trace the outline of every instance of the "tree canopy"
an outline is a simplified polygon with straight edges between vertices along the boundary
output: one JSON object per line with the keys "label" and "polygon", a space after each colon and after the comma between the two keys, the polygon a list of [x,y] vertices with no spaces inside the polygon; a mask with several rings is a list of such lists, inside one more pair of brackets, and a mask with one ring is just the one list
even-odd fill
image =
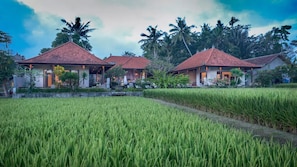
{"label": "tree canopy", "polygon": [[161,30],[157,30],[157,26],[154,27],[150,26],[147,28],[148,34],[141,33],[141,37],[146,37],[138,42],[142,44],[143,53],[146,58],[153,60],[154,55],[161,59],[173,64],[175,66],[188,58],[194,53],[214,47],[238,58],[243,59],[251,58],[266,55],[277,53],[281,53],[287,56],[295,57],[296,53],[292,47],[297,45],[297,40],[289,41],[290,30],[293,26],[287,25],[279,27],[274,27],[269,31],[263,34],[257,35],[250,35],[249,32],[252,25],[246,25],[240,24],[240,20],[233,16],[227,24],[225,24],[220,20],[218,20],[216,25],[213,27],[206,23],[201,26],[201,32],[192,32],[192,28],[197,27],[194,25],[187,26],[184,18],[179,17],[175,20],[176,24],[169,24],[170,29],[169,34]]}
{"label": "tree canopy", "polygon": [[[81,19],[80,17],[76,17],[75,22],[69,22],[64,19],[61,19],[61,20],[66,26],[61,29],[57,29],[57,30],[61,31],[56,34],[56,37],[52,43],[51,47],[53,48],[70,41],[72,41],[88,51],[92,51],[92,47],[88,39],[90,37],[92,37],[88,34],[96,29],[92,28],[89,28],[89,24],[92,22],[88,21],[87,23],[81,23]],[[51,49],[52,48],[45,48],[41,49],[40,53],[43,53]]]}
{"label": "tree canopy", "polygon": [[7,95],[8,97],[7,83],[8,85],[9,80],[11,80],[14,73],[15,65],[15,63],[8,51],[8,44],[11,43],[11,36],[10,36],[6,33],[0,30],[0,43],[4,43],[7,50],[1,50],[0,51],[0,85],[1,83],[6,97]]}

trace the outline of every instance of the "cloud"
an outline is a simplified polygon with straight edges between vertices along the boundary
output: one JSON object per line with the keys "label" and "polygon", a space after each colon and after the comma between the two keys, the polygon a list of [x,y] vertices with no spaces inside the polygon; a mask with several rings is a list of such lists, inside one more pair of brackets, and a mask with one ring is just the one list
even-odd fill
{"label": "cloud", "polygon": [[[35,21],[40,24],[34,28],[31,24],[32,22],[27,23],[27,28],[32,30],[28,36],[27,40],[32,41],[38,41],[38,37],[44,39],[42,35],[46,34],[48,40],[50,35],[55,36],[53,29],[64,26],[58,24],[61,17],[69,21],[74,21],[75,16],[81,16],[83,23],[89,20],[91,21],[90,28],[96,28],[95,32],[90,33],[91,37],[90,40],[93,47],[93,52],[101,57],[101,58],[109,55],[109,53],[114,53],[118,54],[127,51],[131,51],[139,55],[143,54],[138,41],[141,39],[140,34],[146,31],[146,28],[150,25],[159,25],[158,28],[168,32],[169,27],[169,23],[174,23],[177,16],[186,17],[189,23],[194,24],[194,17],[187,17],[186,15],[195,12],[199,14],[203,12],[203,7],[199,6],[199,2],[194,0],[187,3],[179,0],[175,0],[171,1],[167,0],[161,2],[156,0],[148,1],[143,0],[135,1],[122,1],[122,2],[102,0],[82,0],[73,2],[72,0],[66,0],[62,1],[58,0],[47,0],[43,1],[27,0],[18,0],[34,10],[38,20],[32,18],[32,21]],[[212,6],[208,1],[206,5],[210,8]],[[113,49],[108,51],[107,49]]]}
{"label": "cloud", "polygon": [[232,4],[231,6],[224,1],[214,0],[160,0],[127,0],[123,1],[113,0],[62,0],[45,0],[41,1],[31,0],[16,0],[26,5],[34,11],[35,16],[25,22],[26,28],[31,32],[26,36],[26,40],[32,44],[32,48],[28,49],[25,56],[33,56],[28,54],[33,52],[34,49],[39,48],[35,53],[36,55],[43,47],[50,47],[51,42],[53,41],[57,33],[56,28],[61,28],[64,26],[60,20],[62,17],[68,21],[74,21],[77,16],[81,17],[83,23],[91,20],[90,28],[96,28],[96,30],[90,33],[90,42],[93,47],[93,53],[101,58],[107,57],[111,53],[115,55],[119,55],[126,51],[131,51],[138,55],[143,54],[137,41],[141,40],[140,33],[146,33],[146,28],[151,25],[153,26],[158,25],[158,29],[168,32],[170,23],[175,24],[176,17],[185,17],[188,25],[195,25],[198,27],[193,31],[200,31],[200,27],[203,23],[207,23],[214,27],[219,19],[226,25],[232,16],[234,16],[240,19],[240,24],[252,24],[251,33],[259,33],[270,30],[273,25],[279,25],[283,22],[273,20],[273,18],[264,18],[255,11],[250,8],[246,10],[232,10]]}

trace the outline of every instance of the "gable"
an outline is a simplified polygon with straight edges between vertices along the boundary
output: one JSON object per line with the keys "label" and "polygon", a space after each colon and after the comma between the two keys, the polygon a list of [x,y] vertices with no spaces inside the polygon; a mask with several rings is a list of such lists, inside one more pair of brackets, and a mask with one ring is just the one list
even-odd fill
{"label": "gable", "polygon": [[262,67],[262,69],[269,70],[274,69],[279,66],[286,65],[286,64],[283,60],[278,57],[276,58],[270,62],[266,64]]}
{"label": "gable", "polygon": [[262,67],[267,66],[275,61],[278,61],[278,64],[283,64],[281,65],[287,64],[287,63],[283,57],[279,52],[278,54],[274,54],[263,56],[247,59],[244,60],[247,62],[248,62],[256,64]]}

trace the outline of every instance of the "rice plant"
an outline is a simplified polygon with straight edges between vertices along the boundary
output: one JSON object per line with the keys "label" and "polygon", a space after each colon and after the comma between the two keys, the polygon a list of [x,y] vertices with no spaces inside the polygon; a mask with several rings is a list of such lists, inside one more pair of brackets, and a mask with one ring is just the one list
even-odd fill
{"label": "rice plant", "polygon": [[18,99],[0,99],[0,166],[101,166],[209,166],[297,166],[297,150],[289,144],[281,145],[270,142],[265,142],[255,138],[251,134],[232,129],[220,124],[212,122],[193,114],[183,112],[177,109],[161,105],[149,99],[138,97],[102,97],[98,98],[66,98]]}
{"label": "rice plant", "polygon": [[253,89],[236,89],[167,89],[147,90],[143,93],[145,97],[157,98],[176,103],[207,111],[215,112],[220,114],[243,118],[247,121],[256,123],[295,133],[297,132],[297,89],[277,89],[273,88]]}

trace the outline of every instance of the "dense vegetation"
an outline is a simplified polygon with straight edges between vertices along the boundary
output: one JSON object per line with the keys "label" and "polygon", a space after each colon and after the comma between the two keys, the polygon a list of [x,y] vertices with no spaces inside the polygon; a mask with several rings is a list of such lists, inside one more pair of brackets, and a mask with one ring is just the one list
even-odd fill
{"label": "dense vegetation", "polygon": [[28,99],[0,99],[0,166],[120,166],[297,166],[297,151],[290,144],[282,145],[269,142],[265,142],[255,138],[250,134],[226,127],[220,124],[216,124],[192,114],[158,104],[148,99],[133,97],[120,98],[116,97],[110,98],[74,98],[60,99],[56,98]]}
{"label": "dense vegetation", "polygon": [[297,134],[297,115],[296,111],[297,105],[297,91],[294,89],[275,89],[271,88],[263,89],[265,88],[249,89],[248,88],[242,89],[204,89],[169,89],[145,90],[144,95],[145,97],[149,97],[161,99],[179,104],[184,105],[203,110],[213,112],[224,115],[267,126],[272,127]]}
{"label": "dense vegetation", "polygon": [[5,32],[4,32],[0,30],[0,47],[3,43],[5,46],[6,50],[4,50],[0,49],[0,84],[2,89],[3,89],[5,96],[8,96],[8,89],[9,81],[12,77],[12,75],[14,72],[15,64],[9,52],[8,51],[8,44],[11,43],[11,36]]}
{"label": "dense vegetation", "polygon": [[213,47],[223,51],[241,59],[245,59],[255,57],[281,52],[290,58],[296,54],[293,49],[293,46],[297,46],[297,40],[294,40],[290,43],[288,38],[290,34],[291,25],[286,25],[279,27],[274,27],[269,31],[263,34],[257,35],[250,35],[249,32],[251,25],[246,25],[238,24],[240,20],[234,17],[230,19],[229,23],[225,24],[219,20],[214,27],[206,23],[201,26],[201,32],[192,31],[195,25],[187,25],[185,18],[178,17],[176,20],[176,24],[169,24],[170,29],[169,33],[158,29],[158,27],[149,26],[147,29],[147,34],[143,33],[140,35],[144,38],[139,41],[144,52],[144,56],[152,60],[157,58],[165,62],[169,62],[176,66],[197,52]]}

